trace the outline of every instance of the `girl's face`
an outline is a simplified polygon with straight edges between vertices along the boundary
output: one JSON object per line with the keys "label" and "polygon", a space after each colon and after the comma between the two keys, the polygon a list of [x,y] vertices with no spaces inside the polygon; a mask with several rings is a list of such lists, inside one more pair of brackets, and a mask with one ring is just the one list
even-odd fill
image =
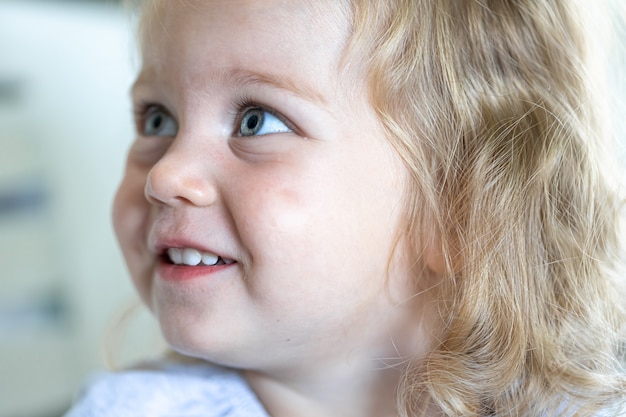
{"label": "girl's face", "polygon": [[402,223],[406,173],[400,159],[391,148],[368,99],[364,80],[346,71],[340,73],[340,60],[349,36],[348,12],[338,1],[251,0],[167,1],[150,10],[143,36],[143,67],[132,92],[137,114],[137,137],[129,153],[126,172],[114,204],[115,229],[137,290],[158,319],[167,340],[181,352],[231,366],[262,369],[306,362],[314,366],[350,355],[389,356],[409,337],[406,327],[413,317],[414,276],[406,259],[404,241],[395,239]]}

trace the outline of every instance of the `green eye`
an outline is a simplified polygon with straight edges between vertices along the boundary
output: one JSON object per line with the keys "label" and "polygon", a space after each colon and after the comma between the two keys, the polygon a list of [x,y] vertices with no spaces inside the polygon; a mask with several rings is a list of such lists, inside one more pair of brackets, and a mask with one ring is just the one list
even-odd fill
{"label": "green eye", "polygon": [[250,108],[243,113],[240,125],[239,135],[245,137],[254,136],[258,136],[276,133],[283,133],[292,132],[292,130],[288,127],[277,117],[271,113],[260,108]]}

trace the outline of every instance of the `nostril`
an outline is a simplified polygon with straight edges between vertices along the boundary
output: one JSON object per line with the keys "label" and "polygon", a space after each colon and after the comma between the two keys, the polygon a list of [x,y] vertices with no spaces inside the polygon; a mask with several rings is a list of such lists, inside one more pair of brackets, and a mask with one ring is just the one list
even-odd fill
{"label": "nostril", "polygon": [[144,189],[144,196],[147,201],[151,204],[159,206],[165,204],[162,200],[156,197],[154,192],[153,191],[149,181],[148,180]]}
{"label": "nostril", "polygon": [[213,204],[217,198],[217,186],[211,173],[207,171],[206,164],[195,163],[193,158],[183,158],[179,152],[165,155],[161,160],[154,165],[148,174],[144,190],[145,197],[149,203],[158,206],[165,205],[172,206],[189,205],[201,207]]}
{"label": "nostril", "polygon": [[159,162],[149,172],[144,189],[144,194],[147,201],[151,204],[156,206],[169,205],[174,205],[182,203],[187,203],[187,199],[183,197],[185,189],[182,179],[175,169],[166,164]]}

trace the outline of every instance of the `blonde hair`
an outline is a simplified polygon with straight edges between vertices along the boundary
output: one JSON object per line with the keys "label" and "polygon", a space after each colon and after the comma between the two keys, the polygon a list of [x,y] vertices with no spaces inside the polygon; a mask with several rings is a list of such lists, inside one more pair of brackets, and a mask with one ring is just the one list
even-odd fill
{"label": "blonde hair", "polygon": [[618,228],[620,201],[604,175],[599,157],[604,133],[589,69],[590,50],[576,5],[568,1],[504,0],[460,1],[454,0],[353,0],[354,36],[348,51],[363,59],[371,89],[371,99],[392,141],[411,173],[412,183],[407,204],[408,232],[416,248],[423,247],[425,231],[433,228],[443,252],[447,274],[441,283],[442,313],[446,325],[439,335],[435,351],[408,371],[399,392],[401,416],[421,415],[432,404],[449,416],[494,415],[538,416],[565,415],[588,416],[601,411],[616,412],[626,393],[626,379],[621,361],[625,340],[624,294],[614,278],[620,249]]}

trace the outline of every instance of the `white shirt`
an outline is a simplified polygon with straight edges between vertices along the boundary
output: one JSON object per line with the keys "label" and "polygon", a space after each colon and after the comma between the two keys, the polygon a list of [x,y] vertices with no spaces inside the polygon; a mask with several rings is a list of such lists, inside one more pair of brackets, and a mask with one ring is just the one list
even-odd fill
{"label": "white shirt", "polygon": [[135,417],[141,416],[152,417],[270,417],[263,407],[242,376],[235,371],[201,363],[187,364],[170,364],[160,364],[157,369],[133,370],[116,373],[104,373],[97,376],[88,384],[76,403],[65,417]]}

